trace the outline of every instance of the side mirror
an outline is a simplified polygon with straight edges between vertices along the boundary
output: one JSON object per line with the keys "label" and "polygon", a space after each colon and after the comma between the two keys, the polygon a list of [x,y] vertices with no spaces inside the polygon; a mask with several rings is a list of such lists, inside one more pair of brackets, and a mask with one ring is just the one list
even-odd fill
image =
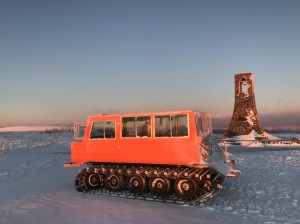
{"label": "side mirror", "polygon": [[75,139],[79,139],[79,140],[83,139],[86,127],[86,124],[84,123],[75,123],[74,126],[74,137]]}

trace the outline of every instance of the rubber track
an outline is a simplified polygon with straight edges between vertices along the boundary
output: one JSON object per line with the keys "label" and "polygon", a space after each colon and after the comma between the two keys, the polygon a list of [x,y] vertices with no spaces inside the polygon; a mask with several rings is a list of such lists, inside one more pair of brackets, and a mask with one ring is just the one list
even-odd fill
{"label": "rubber track", "polygon": [[[80,171],[78,175],[75,178],[75,183],[77,178],[81,175],[85,176],[85,181],[81,181],[81,183],[74,184],[78,190],[87,193],[112,196],[133,199],[137,199],[162,202],[185,205],[196,206],[203,203],[216,195],[219,190],[224,179],[222,175],[213,170],[206,168],[201,169],[188,167],[164,166],[152,166],[130,165],[100,164],[88,164],[87,168]],[[89,186],[86,179],[88,174],[93,174],[91,173],[103,174],[101,175],[116,174],[123,175],[126,179],[132,175],[136,175],[144,177],[147,181],[147,185],[149,184],[149,180],[154,177],[165,177],[169,179],[171,183],[171,189],[169,194],[164,196],[158,196],[154,195],[149,191],[149,187],[143,191],[143,193],[139,195],[132,193],[127,189],[126,185],[127,181],[125,180],[125,186],[122,190],[116,191],[109,191],[103,183],[99,188],[95,189]],[[182,177],[196,179],[200,189],[196,196],[189,199],[183,199],[177,196],[173,186],[175,181],[179,178],[184,178]],[[201,185],[209,183],[209,187],[205,188]]]}

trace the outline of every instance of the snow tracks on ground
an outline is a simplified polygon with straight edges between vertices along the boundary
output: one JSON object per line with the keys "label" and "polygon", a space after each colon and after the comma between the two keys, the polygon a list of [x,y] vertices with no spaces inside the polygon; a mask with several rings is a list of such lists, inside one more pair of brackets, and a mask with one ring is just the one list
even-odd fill
{"label": "snow tracks on ground", "polygon": [[238,158],[236,169],[242,170],[242,174],[240,178],[227,181],[223,190],[219,196],[209,204],[216,211],[224,213],[231,213],[237,215],[242,219],[259,223],[300,223],[300,149],[252,148],[245,148],[233,147],[229,150]]}

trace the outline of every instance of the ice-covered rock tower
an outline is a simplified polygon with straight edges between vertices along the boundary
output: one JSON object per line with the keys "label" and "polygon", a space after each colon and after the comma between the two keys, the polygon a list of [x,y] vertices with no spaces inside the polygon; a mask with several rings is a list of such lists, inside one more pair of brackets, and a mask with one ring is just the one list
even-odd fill
{"label": "ice-covered rock tower", "polygon": [[256,133],[263,135],[264,131],[259,119],[256,107],[254,91],[254,81],[252,73],[243,73],[235,75],[235,101],[233,114],[229,126],[225,132],[224,136],[225,138],[230,137],[242,135],[246,135],[250,134],[253,129]]}

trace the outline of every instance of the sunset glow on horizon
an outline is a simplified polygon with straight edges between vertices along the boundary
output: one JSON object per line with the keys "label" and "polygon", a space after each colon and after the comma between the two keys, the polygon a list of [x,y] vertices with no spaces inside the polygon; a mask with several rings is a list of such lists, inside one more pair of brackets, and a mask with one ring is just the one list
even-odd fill
{"label": "sunset glow on horizon", "polygon": [[300,127],[300,90],[299,86],[300,76],[300,2],[295,0],[253,1],[180,1],[176,0],[150,1],[142,0],[114,1],[39,1],[35,0],[23,1],[0,1],[0,127],[24,125],[46,125],[69,124],[80,121],[85,121],[86,117],[93,114],[129,113],[138,112],[184,110],[194,109],[211,113],[216,128],[225,128],[229,122],[234,108],[234,75],[243,72],[253,73],[256,104],[259,117],[264,127]]}

